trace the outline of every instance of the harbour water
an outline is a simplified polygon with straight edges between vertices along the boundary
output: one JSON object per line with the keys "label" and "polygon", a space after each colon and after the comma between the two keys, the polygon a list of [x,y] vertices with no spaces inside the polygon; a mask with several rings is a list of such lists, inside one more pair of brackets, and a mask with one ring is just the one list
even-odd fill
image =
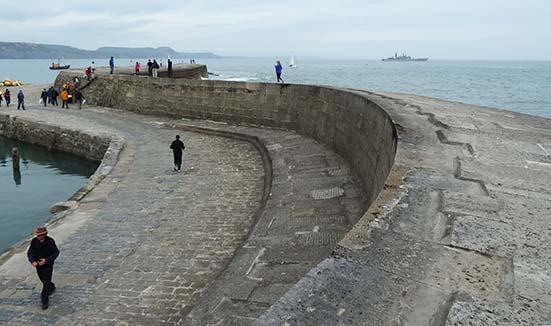
{"label": "harbour water", "polygon": [[[431,59],[426,62],[383,62],[379,60],[353,60],[343,61],[295,57],[299,68],[289,68],[285,58],[280,58],[284,66],[283,77],[287,83],[316,84],[368,89],[375,91],[410,93],[478,105],[504,109],[551,118],[551,61],[440,61]],[[196,59],[196,63],[207,64],[212,79],[219,79],[239,81],[275,82],[274,65],[276,58],[220,58],[216,59]],[[0,60],[0,79],[8,78],[20,80],[29,83],[48,83],[53,81],[59,72],[47,69],[53,60]],[[71,68],[85,67],[95,60],[96,66],[108,66],[108,58],[96,59],[62,60],[61,64],[71,64]],[[116,66],[130,66],[136,59],[121,59],[116,58]],[[144,65],[148,59],[137,59]],[[175,60],[177,64],[188,60]]]}
{"label": "harbour water", "polygon": [[[88,178],[94,173],[99,164],[67,153],[56,151],[49,151],[45,148],[38,146],[5,138],[0,136],[0,254],[12,245],[29,235],[36,228],[51,218],[48,208],[57,202],[66,200],[86,183]],[[18,146],[20,151],[20,173],[14,172],[11,155],[13,146]]]}

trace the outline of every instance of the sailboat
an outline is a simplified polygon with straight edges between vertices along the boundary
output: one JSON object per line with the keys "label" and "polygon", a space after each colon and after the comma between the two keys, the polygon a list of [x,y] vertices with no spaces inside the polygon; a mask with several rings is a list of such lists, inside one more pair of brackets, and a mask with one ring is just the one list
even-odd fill
{"label": "sailboat", "polygon": [[293,56],[291,56],[290,63],[289,62],[289,67],[294,68],[298,68],[298,66],[295,61],[295,57]]}

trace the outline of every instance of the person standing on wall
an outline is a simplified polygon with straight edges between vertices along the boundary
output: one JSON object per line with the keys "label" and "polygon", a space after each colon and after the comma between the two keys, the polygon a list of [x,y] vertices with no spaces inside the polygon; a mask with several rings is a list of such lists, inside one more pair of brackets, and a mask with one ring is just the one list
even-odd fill
{"label": "person standing on wall", "polygon": [[184,143],[180,140],[180,136],[176,134],[176,139],[174,140],[170,146],[171,147],[169,148],[173,150],[174,164],[174,171],[180,172],[179,171],[181,170],[183,149],[184,151],[185,147]]}
{"label": "person standing on wall", "polygon": [[279,60],[276,61],[275,70],[277,78],[277,79],[278,84],[281,80],[281,83],[284,83],[283,79],[281,77],[282,72],[283,68]]}
{"label": "person standing on wall", "polygon": [[139,75],[140,73],[140,67],[141,67],[139,62],[137,61],[136,60],[135,67],[135,75]]}
{"label": "person standing on wall", "polygon": [[48,308],[49,297],[56,289],[55,285],[52,281],[53,268],[55,259],[59,256],[59,251],[53,238],[47,236],[47,231],[46,227],[39,227],[34,231],[35,237],[31,242],[27,252],[27,257],[29,261],[36,269],[39,278],[43,285],[41,296],[42,308],[43,310]]}
{"label": "person standing on wall", "polygon": [[156,60],[157,59],[154,59],[152,65],[152,76],[155,78],[159,77],[158,76],[157,74],[160,67]]}
{"label": "person standing on wall", "polygon": [[148,76],[151,76],[149,77],[153,76],[152,70],[153,68],[152,69],[153,63],[152,64],[151,59],[148,59],[147,65],[148,67]]}
{"label": "person standing on wall", "polygon": [[168,69],[168,77],[171,78],[172,78],[173,67],[172,66],[172,61],[169,56],[167,63]]}
{"label": "person standing on wall", "polygon": [[113,74],[114,73],[114,69],[115,65],[114,58],[115,57],[111,56],[109,62],[110,70],[110,74]]}
{"label": "person standing on wall", "polygon": [[9,90],[10,89],[6,89],[4,93],[4,98],[6,102],[6,105],[8,108],[11,101],[11,94]]}
{"label": "person standing on wall", "polygon": [[20,90],[17,96],[18,102],[18,106],[17,108],[19,111],[21,107],[23,111],[24,109],[25,111],[24,99],[25,97],[22,91],[23,90]]}

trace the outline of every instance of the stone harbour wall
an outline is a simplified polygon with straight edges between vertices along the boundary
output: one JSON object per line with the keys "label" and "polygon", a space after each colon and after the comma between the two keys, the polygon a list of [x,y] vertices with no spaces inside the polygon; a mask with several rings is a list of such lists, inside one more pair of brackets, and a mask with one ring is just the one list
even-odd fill
{"label": "stone harbour wall", "polygon": [[[193,118],[228,122],[247,125],[255,125],[294,130],[300,134],[311,137],[343,156],[351,165],[355,173],[361,178],[367,194],[368,202],[372,203],[382,188],[393,164],[397,145],[397,133],[391,118],[384,110],[365,96],[343,90],[320,86],[284,84],[233,82],[210,80],[189,80],[138,78],[131,76],[98,74],[96,78],[82,90],[88,102],[96,105],[121,109],[147,115],[166,116],[173,118]],[[56,81],[57,88],[73,78],[72,72],[61,72]]]}
{"label": "stone harbour wall", "polygon": [[76,130],[63,129],[59,127],[39,123],[33,121],[20,119],[13,116],[0,114],[0,135],[17,140],[35,144],[46,147],[50,150],[58,150],[71,153],[94,161],[101,161],[109,147],[110,141],[109,137],[104,137],[86,134],[80,131]]}

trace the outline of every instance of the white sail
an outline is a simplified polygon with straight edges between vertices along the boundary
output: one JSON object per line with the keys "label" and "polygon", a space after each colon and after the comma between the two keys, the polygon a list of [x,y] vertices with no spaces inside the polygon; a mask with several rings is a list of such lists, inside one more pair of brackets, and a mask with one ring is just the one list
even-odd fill
{"label": "white sail", "polygon": [[293,55],[290,60],[289,67],[293,67],[294,68],[298,67],[295,61],[295,57]]}

